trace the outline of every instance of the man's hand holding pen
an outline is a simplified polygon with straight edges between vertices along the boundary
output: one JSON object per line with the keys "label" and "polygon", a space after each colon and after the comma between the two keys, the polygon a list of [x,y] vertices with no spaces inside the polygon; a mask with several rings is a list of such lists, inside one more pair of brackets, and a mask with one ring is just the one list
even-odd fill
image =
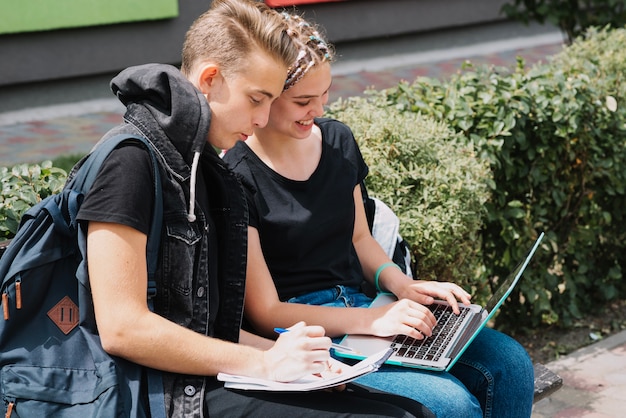
{"label": "man's hand holding pen", "polygon": [[325,329],[320,326],[307,326],[302,321],[287,329],[290,332],[284,332],[280,334],[273,347],[265,352],[266,366],[272,368],[267,372],[271,379],[282,382],[289,382],[311,374],[319,374],[328,372],[329,368],[331,340],[325,336]]}

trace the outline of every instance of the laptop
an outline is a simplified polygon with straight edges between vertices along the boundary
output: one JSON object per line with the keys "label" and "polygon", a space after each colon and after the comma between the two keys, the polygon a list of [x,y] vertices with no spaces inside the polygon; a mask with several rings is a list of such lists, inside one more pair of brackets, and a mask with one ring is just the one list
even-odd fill
{"label": "laptop", "polygon": [[[449,371],[476,336],[494,315],[510,294],[518,282],[538,247],[544,236],[542,232],[526,256],[498,287],[484,308],[476,304],[466,305],[460,304],[461,313],[455,316],[449,304],[444,301],[436,301],[429,307],[437,319],[437,324],[433,330],[433,335],[422,340],[418,340],[402,335],[398,335],[394,337],[380,337],[364,335],[346,335],[340,343],[347,350],[335,350],[336,355],[344,358],[361,359],[365,358],[388,347],[393,348],[394,352],[385,363],[389,364],[438,371]],[[375,298],[370,307],[384,306],[397,300],[394,295],[387,293],[381,293]]]}

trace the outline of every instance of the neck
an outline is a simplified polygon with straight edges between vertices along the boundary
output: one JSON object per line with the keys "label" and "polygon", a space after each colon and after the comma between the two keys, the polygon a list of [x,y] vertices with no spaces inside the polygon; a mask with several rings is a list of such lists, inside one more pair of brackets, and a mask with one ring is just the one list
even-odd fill
{"label": "neck", "polygon": [[254,135],[247,139],[246,143],[259,158],[269,167],[284,177],[294,180],[307,180],[315,170],[321,157],[321,133],[316,124],[307,138],[302,139],[284,135],[265,129],[260,129],[255,131]]}

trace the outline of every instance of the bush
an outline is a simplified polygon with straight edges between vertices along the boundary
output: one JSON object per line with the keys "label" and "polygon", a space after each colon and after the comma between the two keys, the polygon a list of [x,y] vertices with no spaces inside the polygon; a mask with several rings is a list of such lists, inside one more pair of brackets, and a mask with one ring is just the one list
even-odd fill
{"label": "bush", "polygon": [[76,153],[76,154],[63,155],[59,156],[52,161],[52,165],[65,171],[69,173],[74,166],[85,154]]}
{"label": "bush", "polygon": [[489,195],[490,172],[487,164],[478,160],[472,147],[444,123],[436,121],[432,118],[401,111],[382,100],[359,98],[352,98],[347,101],[335,102],[326,115],[339,119],[351,127],[370,170],[366,181],[368,192],[388,204],[400,218],[401,235],[411,244],[412,255],[418,262],[418,274],[420,278],[449,280],[460,277],[467,278],[460,284],[480,295],[485,295],[485,286],[480,283],[482,263],[480,256],[480,236],[485,212],[484,205]]}
{"label": "bush", "polygon": [[590,28],[608,26],[615,28],[623,27],[626,23],[626,3],[622,0],[587,0],[583,2],[567,0],[515,0],[502,6],[502,10],[508,17],[527,24],[532,20],[542,24],[549,22],[558,26],[567,37],[569,45]]}
{"label": "bush", "polygon": [[577,317],[592,310],[595,302],[604,302],[626,295],[623,279],[626,229],[623,225],[626,181],[626,149],[625,145],[626,95],[623,77],[626,72],[626,54],[623,50],[625,30],[592,30],[548,63],[541,63],[527,70],[521,60],[514,69],[469,66],[446,82],[422,78],[409,85],[405,83],[381,93],[390,104],[405,111],[429,115],[446,122],[473,144],[478,155],[489,161],[493,175],[492,197],[487,204],[482,250],[486,272],[492,282],[512,269],[541,230],[547,232],[547,239],[518,287],[518,291],[498,318],[499,322],[508,327],[535,326],[541,323],[558,323],[567,326]]}
{"label": "bush", "polygon": [[10,239],[14,236],[23,213],[46,197],[61,191],[67,177],[65,170],[54,167],[51,161],[47,161],[40,164],[22,164],[9,168],[0,166],[0,183],[2,187],[2,192],[0,198],[0,241]]}

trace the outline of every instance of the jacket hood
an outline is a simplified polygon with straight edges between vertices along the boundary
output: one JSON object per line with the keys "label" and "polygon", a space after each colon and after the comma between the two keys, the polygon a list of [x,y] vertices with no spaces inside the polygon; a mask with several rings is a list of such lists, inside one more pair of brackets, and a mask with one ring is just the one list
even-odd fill
{"label": "jacket hood", "polygon": [[[128,109],[127,114],[137,112],[136,106],[140,106],[151,115],[154,120],[182,156],[186,163],[191,166],[194,154],[201,153],[207,143],[211,114],[207,100],[204,96],[176,67],[162,64],[148,64],[126,68],[111,80],[111,90]],[[146,132],[146,136],[150,136],[150,132]]]}
{"label": "jacket hood", "polygon": [[181,159],[169,152],[169,164],[173,166],[174,170],[186,177],[190,175],[190,187],[188,220],[192,222],[196,220],[195,211],[196,179],[200,156],[207,142],[211,116],[209,105],[203,94],[175,67],[161,64],[147,64],[128,68],[119,73],[111,82],[111,90],[126,107],[125,119],[132,123],[160,149],[176,148]]}

